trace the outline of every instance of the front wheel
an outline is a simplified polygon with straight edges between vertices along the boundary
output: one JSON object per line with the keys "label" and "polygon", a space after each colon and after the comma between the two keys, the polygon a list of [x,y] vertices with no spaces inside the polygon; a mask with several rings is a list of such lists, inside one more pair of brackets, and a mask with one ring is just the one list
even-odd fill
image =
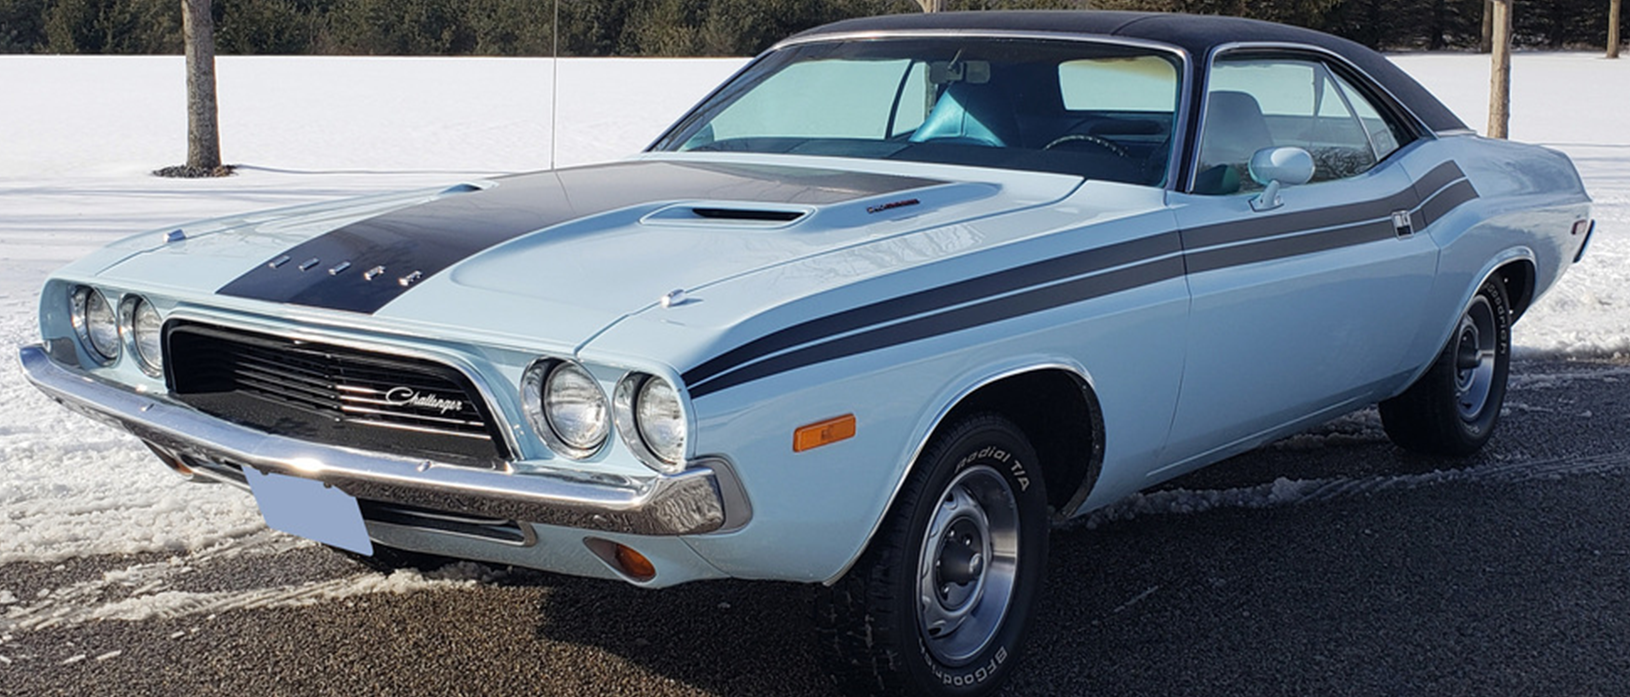
{"label": "front wheel", "polygon": [[1390,439],[1400,447],[1430,455],[1462,457],[1476,453],[1491,437],[1502,409],[1509,373],[1511,313],[1503,280],[1497,276],[1485,281],[1462,314],[1452,336],[1432,366],[1404,393],[1379,404],[1383,425]]}
{"label": "front wheel", "polygon": [[1035,451],[1019,428],[999,415],[985,414],[962,419],[937,436],[919,459],[877,536],[850,573],[824,592],[818,606],[818,622],[830,657],[850,680],[852,691],[871,694],[984,695],[997,690],[1016,665],[1044,573],[1048,530],[1046,495]]}

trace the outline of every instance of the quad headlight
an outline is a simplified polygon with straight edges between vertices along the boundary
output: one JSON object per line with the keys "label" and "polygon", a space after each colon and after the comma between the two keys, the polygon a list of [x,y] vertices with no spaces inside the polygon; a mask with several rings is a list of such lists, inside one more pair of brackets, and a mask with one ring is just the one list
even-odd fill
{"label": "quad headlight", "polygon": [[669,380],[644,372],[627,373],[619,382],[609,402],[595,378],[582,366],[567,359],[541,359],[527,368],[521,380],[522,406],[533,429],[555,453],[574,459],[586,459],[601,451],[613,428],[641,463],[661,473],[678,473],[684,469],[688,432],[688,417],[681,396]]}
{"label": "quad headlight", "polygon": [[74,288],[70,297],[70,320],[81,345],[92,358],[103,364],[110,363],[119,356],[120,348],[119,328],[114,310],[100,291],[87,286],[79,286]]}
{"label": "quad headlight", "polygon": [[140,296],[129,295],[120,303],[120,322],[128,338],[128,344],[140,367],[147,374],[155,377],[162,376],[163,368],[161,334],[162,318],[152,303]]}
{"label": "quad headlight", "polygon": [[581,459],[591,456],[601,447],[611,429],[610,406],[594,378],[582,367],[568,361],[551,360],[535,362],[526,372],[522,382],[523,406],[533,429],[543,437],[551,449],[570,458]]}
{"label": "quad headlight", "polygon": [[667,380],[654,375],[634,373],[627,376],[619,383],[615,395],[615,403],[619,432],[625,442],[646,465],[660,472],[675,473],[683,470],[688,427],[685,413],[679,393]]}

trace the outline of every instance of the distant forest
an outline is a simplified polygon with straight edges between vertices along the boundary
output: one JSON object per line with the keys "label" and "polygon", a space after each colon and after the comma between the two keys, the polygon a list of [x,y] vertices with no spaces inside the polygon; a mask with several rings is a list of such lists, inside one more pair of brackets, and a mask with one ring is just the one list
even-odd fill
{"label": "distant forest", "polygon": [[[214,0],[219,54],[455,55],[548,56],[554,50],[555,3],[551,0]],[[849,17],[921,11],[915,0],[559,0],[560,56],[743,56],[756,54],[786,35],[823,23]],[[1472,49],[1480,42],[1484,0],[946,0],[948,10],[1075,8],[1151,10],[1255,17],[1320,29],[1382,49]],[[181,0],[0,0],[0,53],[123,54],[181,54]],[[1515,40],[1521,47],[1600,48],[1605,42],[1608,0],[1515,0]]]}

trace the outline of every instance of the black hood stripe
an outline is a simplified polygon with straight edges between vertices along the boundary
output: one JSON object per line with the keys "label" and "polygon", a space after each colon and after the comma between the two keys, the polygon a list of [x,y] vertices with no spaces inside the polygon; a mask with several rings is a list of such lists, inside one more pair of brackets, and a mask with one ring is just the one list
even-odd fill
{"label": "black hood stripe", "polygon": [[502,178],[494,188],[445,195],[420,205],[390,212],[333,230],[283,252],[218,289],[222,295],[364,313],[374,313],[426,279],[486,249],[530,233],[574,219],[646,203],[692,199],[779,204],[825,205],[942,184],[936,180],[802,168],[653,161],[633,161]]}
{"label": "black hood stripe", "polygon": [[1478,197],[1476,189],[1452,161],[1438,166],[1402,192],[1374,200],[1211,225],[1155,235],[1030,264],[865,305],[800,323],[742,344],[696,366],[682,375],[693,399],[798,368],[988,324],[1192,274],[1308,254],[1394,238],[1399,234],[1392,221],[1392,212],[1409,210],[1415,231],[1423,230],[1457,207]]}

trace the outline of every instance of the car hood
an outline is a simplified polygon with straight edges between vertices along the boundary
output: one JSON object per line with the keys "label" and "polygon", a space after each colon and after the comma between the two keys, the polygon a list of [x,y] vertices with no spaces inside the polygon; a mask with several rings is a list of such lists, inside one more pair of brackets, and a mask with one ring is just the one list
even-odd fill
{"label": "car hood", "polygon": [[989,182],[954,176],[922,176],[923,168],[882,166],[873,171],[750,160],[649,158],[508,177],[431,191],[310,207],[187,226],[182,241],[146,237],[98,274],[109,281],[170,287],[181,297],[211,296],[212,303],[260,311],[270,302],[319,316],[357,317],[356,321],[459,326],[576,347],[621,318],[652,307],[674,290],[686,293],[814,258],[854,256],[873,243],[1057,201],[1081,184],[1077,177],[1018,173]]}

